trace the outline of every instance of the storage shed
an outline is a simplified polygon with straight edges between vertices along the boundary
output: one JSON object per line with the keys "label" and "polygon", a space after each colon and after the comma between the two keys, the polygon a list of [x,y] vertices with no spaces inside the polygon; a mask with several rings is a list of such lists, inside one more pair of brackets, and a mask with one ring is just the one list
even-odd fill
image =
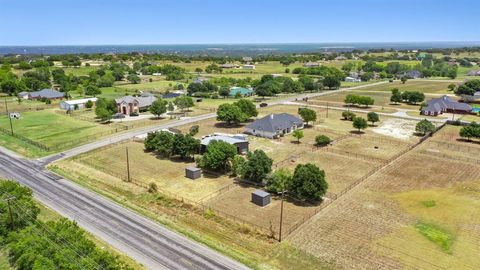
{"label": "storage shed", "polygon": [[252,202],[262,207],[267,205],[270,204],[271,200],[271,194],[262,190],[256,190],[251,194],[252,198]]}
{"label": "storage shed", "polygon": [[200,178],[202,173],[202,172],[200,168],[192,167],[187,167],[185,170],[185,176],[190,179],[194,180]]}

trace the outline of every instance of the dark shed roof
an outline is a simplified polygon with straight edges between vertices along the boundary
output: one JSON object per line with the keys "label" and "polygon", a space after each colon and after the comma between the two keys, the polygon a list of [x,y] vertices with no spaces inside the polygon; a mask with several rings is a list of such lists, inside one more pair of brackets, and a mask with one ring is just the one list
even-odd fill
{"label": "dark shed roof", "polygon": [[275,132],[278,130],[282,130],[288,128],[290,128],[295,125],[302,125],[303,121],[299,118],[289,114],[285,113],[279,114],[271,114],[257,120],[251,124],[247,126],[247,128],[264,131],[271,132]]}

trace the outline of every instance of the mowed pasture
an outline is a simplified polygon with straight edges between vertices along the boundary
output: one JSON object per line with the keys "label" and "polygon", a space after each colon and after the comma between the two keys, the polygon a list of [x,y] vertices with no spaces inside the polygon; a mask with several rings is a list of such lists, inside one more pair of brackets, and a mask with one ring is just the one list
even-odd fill
{"label": "mowed pasture", "polygon": [[[44,110],[35,112],[23,112],[20,119],[12,119],[12,126],[15,133],[53,149],[51,151],[65,149],[61,146],[71,147],[79,144],[87,138],[102,134],[111,130],[99,124],[86,121],[79,120],[69,116],[57,114],[52,110]],[[22,142],[18,143],[8,143],[3,146],[15,150],[19,150],[20,153],[29,155],[31,154],[35,155],[39,153],[30,153],[21,149]],[[4,129],[10,130],[9,119],[5,116],[0,116],[0,126]],[[20,141],[17,139],[13,140],[9,140],[9,142]],[[10,136],[5,133],[0,136]]]}
{"label": "mowed pasture", "polygon": [[431,80],[418,79],[416,80],[408,80],[404,85],[401,81],[397,80],[393,82],[387,84],[383,84],[365,87],[365,88],[361,90],[376,91],[386,91],[390,92],[392,88],[397,88],[401,91],[419,91],[424,93],[437,94],[453,94],[451,90],[450,92],[447,86],[453,83],[456,84],[460,82]]}
{"label": "mowed pasture", "polygon": [[74,159],[74,162],[89,166],[107,174],[123,179],[127,179],[127,161],[126,152],[128,147],[131,178],[147,186],[151,183],[155,183],[159,189],[169,192],[196,202],[219,189],[232,183],[233,179],[224,175],[217,176],[204,173],[201,178],[194,180],[189,179],[185,177],[185,167],[196,166],[193,160],[170,159],[162,158],[153,153],[145,152],[143,143],[137,142],[126,142],[128,143],[119,144],[86,154]]}
{"label": "mowed pasture", "polygon": [[[295,246],[323,260],[332,260],[341,268],[390,269],[479,269],[480,259],[477,255],[480,251],[480,209],[480,166],[472,159],[479,156],[480,152],[476,146],[469,153],[460,147],[448,151],[457,151],[457,155],[443,156],[437,151],[439,142],[450,143],[447,134],[451,134],[456,127],[447,126],[431,138],[370,177],[361,184],[323,210],[307,224],[295,232],[289,239]],[[471,147],[472,143],[456,142],[464,147]],[[429,148],[436,151],[425,153]]]}

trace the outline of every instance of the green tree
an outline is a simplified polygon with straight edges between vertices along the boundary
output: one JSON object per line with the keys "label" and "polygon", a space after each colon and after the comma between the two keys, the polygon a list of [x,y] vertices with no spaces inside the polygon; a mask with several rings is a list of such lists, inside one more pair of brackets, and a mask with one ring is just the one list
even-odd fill
{"label": "green tree", "polygon": [[402,84],[405,84],[407,82],[408,78],[406,76],[402,76],[401,79]]}
{"label": "green tree", "polygon": [[340,87],[341,83],[340,79],[338,77],[334,76],[326,76],[322,81],[322,82],[324,86],[329,88],[330,89],[337,89]]}
{"label": "green tree", "polygon": [[173,136],[175,135],[170,132],[166,131],[159,131],[154,133],[150,133],[144,143],[145,145],[146,150],[150,151],[154,150],[159,154],[164,157],[169,157],[174,154],[173,153],[173,149],[175,141],[175,137]]}
{"label": "green tree", "polygon": [[173,112],[175,109],[174,105],[171,101],[170,103],[169,101],[167,109],[169,112]]}
{"label": "green tree", "polygon": [[189,135],[194,136],[199,132],[199,125],[194,125],[190,127],[189,130]]}
{"label": "green tree", "polygon": [[135,84],[137,84],[141,82],[141,80],[139,76],[135,74],[129,74],[127,77],[127,79],[130,83]]}
{"label": "green tree", "polygon": [[217,120],[226,122],[227,126],[233,124],[231,123],[238,124],[245,121],[249,118],[248,117],[239,107],[232,104],[224,103],[226,104],[222,104],[218,107],[217,114]]}
{"label": "green tree", "polygon": [[396,104],[397,104],[403,100],[402,97],[402,95],[398,88],[395,88],[391,90],[392,95],[391,96],[390,101],[395,103]]}
{"label": "green tree", "polygon": [[190,135],[189,134],[185,135],[181,134],[175,134],[174,136],[172,148],[172,152],[174,155],[178,155],[183,159],[189,158],[189,157],[193,158],[194,154],[195,154],[199,151],[200,147],[200,140],[196,139]]}
{"label": "green tree", "polygon": [[456,84],[452,83],[448,85],[448,86],[449,91],[453,91],[451,92],[455,91],[456,87]]}
{"label": "green tree", "polygon": [[109,110],[103,107],[99,107],[97,106],[95,110],[96,117],[100,119],[100,120],[104,122],[108,122],[112,119],[113,115]]}
{"label": "green tree", "polygon": [[258,114],[258,112],[255,105],[251,100],[245,99],[241,99],[237,101],[232,104],[234,105],[240,108],[240,109],[248,118],[252,117],[256,117]]}
{"label": "green tree", "polygon": [[287,169],[283,168],[280,169],[274,172],[269,176],[267,177],[266,188],[267,191],[273,193],[281,193],[288,190],[292,184],[293,176],[292,172]]}
{"label": "green tree", "polygon": [[232,176],[240,176],[242,172],[243,168],[244,165],[246,161],[244,157],[240,155],[235,155],[232,161]]}
{"label": "green tree", "polygon": [[356,116],[353,112],[347,111],[343,111],[342,114],[343,119],[346,120],[353,121],[353,120]]}
{"label": "green tree", "polygon": [[424,135],[428,133],[433,132],[435,129],[435,125],[426,119],[423,119],[416,124],[416,129],[415,127],[416,132],[420,133]]}
{"label": "green tree", "polygon": [[237,155],[237,149],[235,146],[223,141],[217,141],[215,140],[210,142],[206,149],[206,151],[201,158],[198,163],[201,168],[209,169],[215,171],[221,171],[228,172],[230,169],[230,164],[235,155]]}
{"label": "green tree", "polygon": [[[30,189],[19,184],[19,183],[12,181],[0,179],[0,237],[6,237],[9,232],[19,230],[35,222],[36,218],[39,213],[39,209],[36,205],[33,199],[33,195]],[[12,214],[10,217],[10,209]]]}
{"label": "green tree", "polygon": [[253,182],[259,183],[263,183],[263,182],[267,176],[271,171],[272,163],[273,165],[273,160],[269,157],[266,154],[263,150],[258,149],[253,152],[249,152],[247,155],[247,161],[243,164],[241,172],[241,178]]}
{"label": "green tree", "polygon": [[320,202],[328,189],[328,185],[325,179],[325,172],[319,169],[316,165],[309,163],[306,164],[300,164],[296,166],[292,179],[291,187],[289,191],[295,196],[300,199],[307,200],[315,201]]}
{"label": "green tree", "polygon": [[378,122],[380,121],[379,116],[377,113],[373,112],[369,112],[367,115],[367,120],[370,122],[372,122],[372,126],[376,123],[374,122]]}
{"label": "green tree", "polygon": [[229,96],[230,92],[230,90],[226,87],[224,87],[219,90],[219,95],[225,98]]}
{"label": "green tree", "polygon": [[308,127],[309,123],[310,122],[315,122],[317,119],[317,115],[315,111],[311,109],[305,108],[299,108],[298,111],[299,114]]}
{"label": "green tree", "polygon": [[304,134],[303,130],[297,129],[293,131],[292,136],[297,139],[297,143],[300,143],[300,138],[301,140],[304,136]]}
{"label": "green tree", "polygon": [[357,129],[359,133],[362,129],[366,129],[368,125],[367,122],[367,120],[361,117],[355,117],[353,120],[353,127]]}
{"label": "green tree", "polygon": [[331,143],[332,140],[327,136],[325,135],[317,135],[315,138],[315,142],[317,146],[325,146]]}
{"label": "green tree", "polygon": [[151,105],[149,109],[151,113],[157,116],[157,118],[160,118],[161,115],[167,112],[167,106],[168,102],[166,100],[160,99],[156,99]]}
{"label": "green tree", "polygon": [[190,108],[194,106],[194,103],[192,98],[188,96],[183,95],[178,97],[174,100],[175,105],[183,111],[186,109]]}
{"label": "green tree", "polygon": [[85,104],[85,108],[90,109],[92,108],[94,104],[92,100],[88,100]]}
{"label": "green tree", "polygon": [[84,91],[85,95],[92,96],[96,96],[101,94],[102,93],[98,86],[92,84],[88,84],[84,89]]}
{"label": "green tree", "polygon": [[480,124],[479,126],[476,122],[472,122],[470,125],[462,127],[460,131],[459,130],[459,135],[463,138],[467,138],[467,140],[471,141],[471,138],[480,138]]}

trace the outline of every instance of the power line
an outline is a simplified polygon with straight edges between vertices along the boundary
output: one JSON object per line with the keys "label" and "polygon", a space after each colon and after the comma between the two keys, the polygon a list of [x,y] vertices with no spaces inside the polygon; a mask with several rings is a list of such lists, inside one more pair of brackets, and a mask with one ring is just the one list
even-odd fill
{"label": "power line", "polygon": [[[69,241],[63,237],[50,231],[42,222],[38,221],[31,210],[27,209],[27,210],[12,200],[13,203],[15,207],[21,210],[22,210],[23,214],[28,216],[34,219],[35,225],[37,225],[41,227],[45,232],[47,232],[52,239],[57,239],[61,241],[63,245],[71,250],[80,258],[89,260],[94,264],[97,266],[93,269],[96,269],[101,270],[102,268],[97,262],[88,256],[87,256],[77,249],[75,249],[73,244]],[[26,219],[24,216],[18,215],[18,217],[25,221]],[[57,247],[62,248],[61,247],[58,243],[54,242],[55,243]],[[47,238],[47,240],[51,240],[49,239]],[[79,265],[81,266],[80,262]]]}

